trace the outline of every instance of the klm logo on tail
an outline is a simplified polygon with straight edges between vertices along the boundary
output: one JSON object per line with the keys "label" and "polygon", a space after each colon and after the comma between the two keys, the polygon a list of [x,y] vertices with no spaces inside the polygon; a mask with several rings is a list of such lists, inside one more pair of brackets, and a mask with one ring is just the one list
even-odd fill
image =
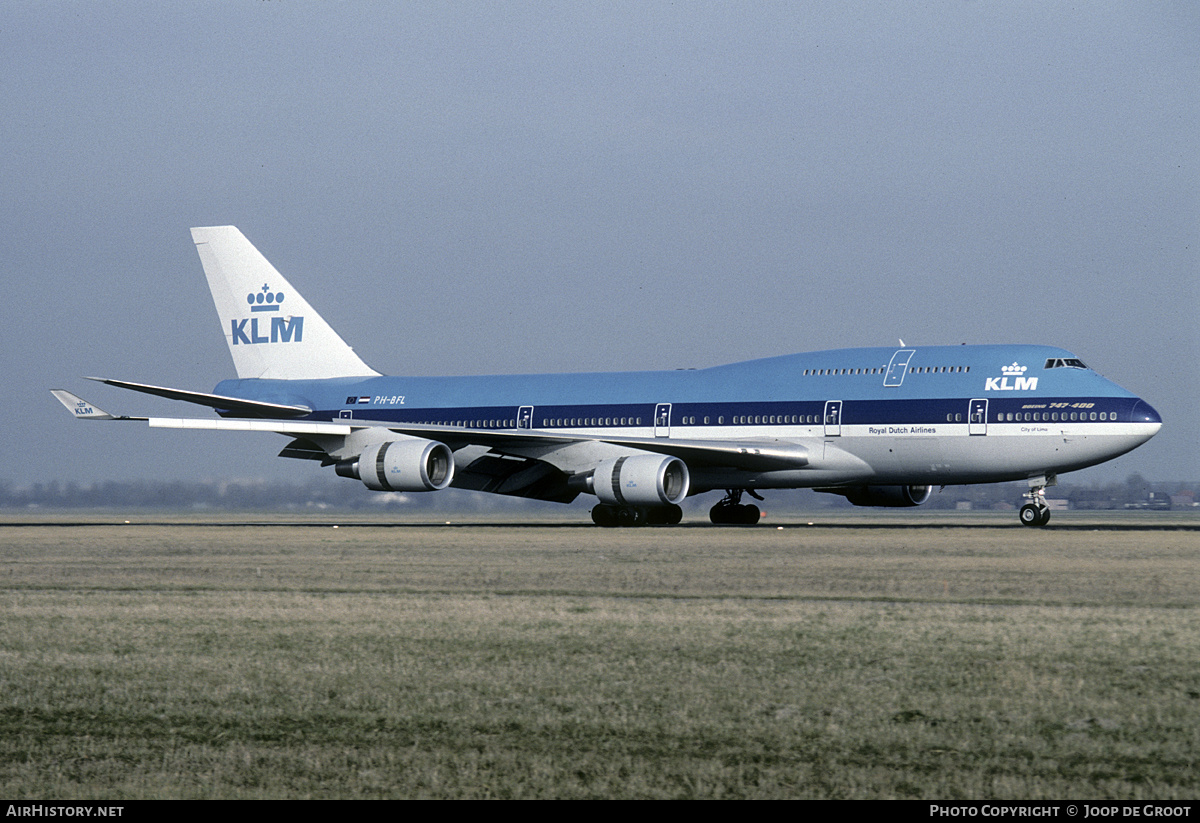
{"label": "klm logo on tail", "polygon": [[[251,345],[255,344],[301,342],[303,333],[303,316],[272,316],[270,320],[269,336],[264,327],[260,333],[259,317],[252,317],[244,319],[230,319],[232,345]],[[264,284],[260,292],[247,294],[247,302],[252,313],[267,312],[280,312],[285,296],[283,292],[272,292],[268,284]]]}
{"label": "klm logo on tail", "polygon": [[[1023,377],[1027,368],[1015,362],[1010,366],[1004,366],[1001,370],[1004,376],[997,378],[986,378],[985,391],[1007,391],[1036,390],[1038,382],[1038,377]],[[1013,383],[1009,382],[1012,377]]]}

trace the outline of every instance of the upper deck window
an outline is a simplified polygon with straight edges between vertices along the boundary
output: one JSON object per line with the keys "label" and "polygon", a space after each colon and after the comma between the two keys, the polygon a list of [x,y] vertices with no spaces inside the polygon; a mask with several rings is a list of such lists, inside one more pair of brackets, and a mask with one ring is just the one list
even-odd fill
{"label": "upper deck window", "polygon": [[1050,358],[1046,360],[1044,368],[1048,369],[1069,367],[1070,368],[1086,369],[1088,368],[1082,361],[1077,358]]}

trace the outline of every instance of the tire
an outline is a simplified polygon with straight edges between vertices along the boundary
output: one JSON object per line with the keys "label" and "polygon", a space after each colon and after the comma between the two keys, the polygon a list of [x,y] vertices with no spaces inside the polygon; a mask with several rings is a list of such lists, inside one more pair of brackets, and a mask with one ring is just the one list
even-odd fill
{"label": "tire", "polygon": [[617,520],[615,508],[606,504],[598,504],[593,508],[591,513],[593,521],[596,525],[607,528],[617,526]]}
{"label": "tire", "polygon": [[681,508],[677,505],[653,506],[644,510],[646,518],[645,521],[647,525],[674,525],[681,522],[683,513]]}
{"label": "tire", "polygon": [[[1033,527],[1041,526],[1049,519],[1049,511],[1033,504],[1026,504],[1020,509],[1019,516],[1022,525]],[[1045,520],[1043,520],[1043,511],[1045,514]]]}

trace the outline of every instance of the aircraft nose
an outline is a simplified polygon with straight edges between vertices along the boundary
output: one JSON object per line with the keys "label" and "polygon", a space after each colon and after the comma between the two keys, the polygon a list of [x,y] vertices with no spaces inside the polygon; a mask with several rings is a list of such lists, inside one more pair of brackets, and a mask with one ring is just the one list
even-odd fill
{"label": "aircraft nose", "polygon": [[1162,420],[1159,414],[1154,408],[1144,401],[1139,399],[1133,408],[1131,416],[1131,421],[1135,423],[1153,424],[1155,434],[1162,425]]}

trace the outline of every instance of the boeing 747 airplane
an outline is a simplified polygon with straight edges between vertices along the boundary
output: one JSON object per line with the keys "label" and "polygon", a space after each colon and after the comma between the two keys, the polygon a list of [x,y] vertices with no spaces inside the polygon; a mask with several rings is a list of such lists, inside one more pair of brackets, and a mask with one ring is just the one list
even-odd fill
{"label": "boeing 747 airplane", "polygon": [[99,378],[106,384],[213,408],[220,418],[116,417],[64,390],[52,392],[80,420],[145,420],[150,427],[273,432],[291,438],[279,456],[316,461],[377,491],[437,491],[450,487],[567,503],[584,493],[598,497],[591,519],[601,526],[680,523],[684,498],[718,489],[726,494],[709,512],[715,524],[754,524],[760,517],[758,506],[740,501],[768,489],[805,488],[841,495],[859,506],[918,506],[929,498],[934,485],[1027,481],[1030,490],[1019,514],[1022,524],[1042,527],[1050,520],[1044,492],[1060,474],[1105,462],[1146,443],[1161,427],[1161,417],[1149,404],[1090,369],[1069,351],[1038,345],[920,346],[844,349],[781,356],[696,370],[466,377],[389,377],[370,369],[235,227],[191,229],[238,375],[207,393]]}

